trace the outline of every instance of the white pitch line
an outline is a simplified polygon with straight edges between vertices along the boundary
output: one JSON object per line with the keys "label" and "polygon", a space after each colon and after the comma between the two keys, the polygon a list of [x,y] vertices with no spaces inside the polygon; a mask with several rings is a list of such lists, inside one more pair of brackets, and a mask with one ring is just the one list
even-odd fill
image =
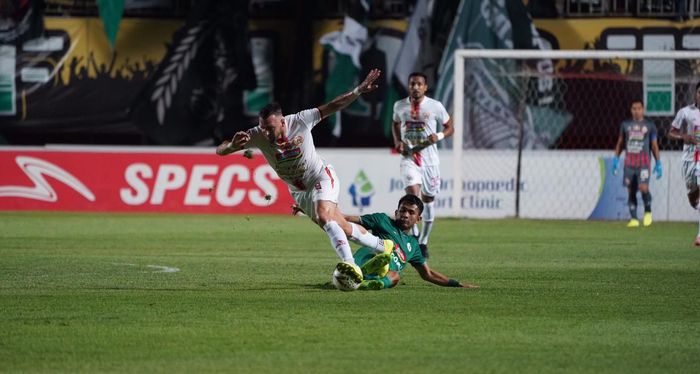
{"label": "white pitch line", "polygon": [[[156,273],[173,273],[178,272],[181,270],[179,268],[159,265],[145,265],[145,267],[152,269],[156,269],[149,272]],[[131,263],[111,263],[112,265],[123,266],[139,267],[140,265],[135,264]],[[146,272],[148,271],[143,271]]]}
{"label": "white pitch line", "polygon": [[172,267],[156,265],[147,265],[147,267],[155,269],[160,269],[158,270],[152,271],[155,272],[172,273],[180,271],[180,269],[176,267]]}

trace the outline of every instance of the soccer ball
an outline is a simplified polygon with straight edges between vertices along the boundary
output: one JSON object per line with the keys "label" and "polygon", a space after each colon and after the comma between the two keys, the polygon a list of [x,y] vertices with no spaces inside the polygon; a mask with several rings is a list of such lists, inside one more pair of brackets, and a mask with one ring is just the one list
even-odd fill
{"label": "soccer ball", "polygon": [[334,286],[338,289],[342,291],[353,291],[359,288],[360,284],[350,277],[345,274],[341,273],[338,269],[335,269],[332,275],[332,282]]}

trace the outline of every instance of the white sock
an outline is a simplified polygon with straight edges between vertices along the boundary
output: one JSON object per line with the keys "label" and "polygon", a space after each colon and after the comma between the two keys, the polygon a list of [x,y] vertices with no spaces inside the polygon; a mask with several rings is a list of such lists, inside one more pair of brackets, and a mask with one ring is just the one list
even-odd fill
{"label": "white sock", "polygon": [[417,237],[419,237],[420,233],[420,232],[418,224],[414,224],[414,226],[412,228],[412,236]]}
{"label": "white sock", "polygon": [[421,235],[419,241],[420,245],[421,244],[427,245],[428,241],[432,228],[435,216],[434,215],[434,201],[429,203],[424,203],[424,208],[422,216],[423,216],[423,223]]}
{"label": "white sock", "polygon": [[368,232],[362,233],[360,227],[354,223],[350,223],[352,227],[352,234],[350,238],[352,241],[366,247],[372,248],[378,253],[383,253],[384,249],[384,244],[383,240],[376,236]]}
{"label": "white sock", "polygon": [[333,247],[337,254],[343,261],[355,264],[351,249],[348,242],[347,237],[345,233],[336,221],[329,221],[322,227],[328,236]]}

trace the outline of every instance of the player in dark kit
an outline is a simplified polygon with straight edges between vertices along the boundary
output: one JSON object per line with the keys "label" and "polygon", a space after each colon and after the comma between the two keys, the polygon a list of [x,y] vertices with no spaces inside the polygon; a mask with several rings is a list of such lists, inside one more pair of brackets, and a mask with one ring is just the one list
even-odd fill
{"label": "player in dark kit", "polygon": [[652,196],[649,191],[650,167],[650,149],[656,161],[654,171],[657,180],[662,177],[662,167],[657,140],[657,130],[654,123],[644,118],[644,105],[639,99],[632,102],[630,111],[633,119],[623,121],[620,127],[620,134],[615,149],[615,156],[613,160],[613,174],[617,175],[620,154],[624,143],[626,152],[624,167],[623,183],[628,189],[628,204],[631,218],[626,227],[639,227],[640,223],[637,217],[637,188],[641,192],[644,208],[643,225],[648,226],[652,224],[651,203]]}
{"label": "player in dark kit", "polygon": [[457,281],[446,276],[430,268],[419,246],[418,240],[411,235],[413,226],[420,220],[423,209],[423,202],[415,195],[407,194],[400,199],[394,218],[382,213],[378,213],[359,216],[346,216],[347,220],[361,225],[383,239],[391,239],[395,244],[394,250],[389,254],[377,254],[369,248],[361,247],[354,254],[355,261],[361,268],[365,278],[359,287],[363,290],[377,290],[396,286],[400,278],[400,272],[410,263],[423,280],[445,287],[478,288],[478,286]]}

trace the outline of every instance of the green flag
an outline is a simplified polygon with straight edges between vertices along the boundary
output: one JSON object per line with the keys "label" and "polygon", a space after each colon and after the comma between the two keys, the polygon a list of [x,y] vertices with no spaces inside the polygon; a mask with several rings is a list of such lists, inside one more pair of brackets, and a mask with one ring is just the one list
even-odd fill
{"label": "green flag", "polygon": [[[551,77],[554,70],[551,61],[531,61],[542,78],[529,77],[524,74],[526,61],[511,59],[467,59],[465,63],[464,110],[464,148],[517,148],[519,121],[522,121],[524,148],[546,148],[556,140],[571,119],[571,115],[562,109],[561,98],[552,97]],[[453,112],[454,64],[454,50],[461,49],[539,49],[543,47],[538,34],[521,0],[492,0],[476,1],[462,0],[438,70],[439,78],[435,97],[443,103],[449,111]],[[537,84],[537,79],[549,79],[549,84]]]}
{"label": "green flag", "polygon": [[390,140],[392,137],[393,109],[393,103],[408,95],[408,75],[415,71],[419,71],[425,73],[425,65],[430,63],[424,61],[434,55],[425,49],[429,49],[429,17],[428,0],[418,0],[414,7],[414,10],[409,21],[409,25],[401,45],[401,48],[395,62],[393,70],[393,75],[390,79],[390,85],[385,95],[381,116],[384,127],[384,133]]}
{"label": "green flag", "polygon": [[[325,97],[327,102],[346,92],[356,84],[359,72],[361,68],[360,57],[363,47],[368,37],[368,31],[364,21],[369,10],[369,5],[363,1],[347,0],[348,13],[344,17],[343,29],[323,35],[320,39],[320,43],[324,45],[328,58],[328,75],[325,81]],[[333,130],[333,135],[338,139],[341,134],[341,116],[339,112],[329,117],[330,126]]]}
{"label": "green flag", "polygon": [[103,22],[105,32],[109,41],[111,47],[114,48],[115,46],[117,36],[124,9],[124,0],[97,0],[100,16]]}

